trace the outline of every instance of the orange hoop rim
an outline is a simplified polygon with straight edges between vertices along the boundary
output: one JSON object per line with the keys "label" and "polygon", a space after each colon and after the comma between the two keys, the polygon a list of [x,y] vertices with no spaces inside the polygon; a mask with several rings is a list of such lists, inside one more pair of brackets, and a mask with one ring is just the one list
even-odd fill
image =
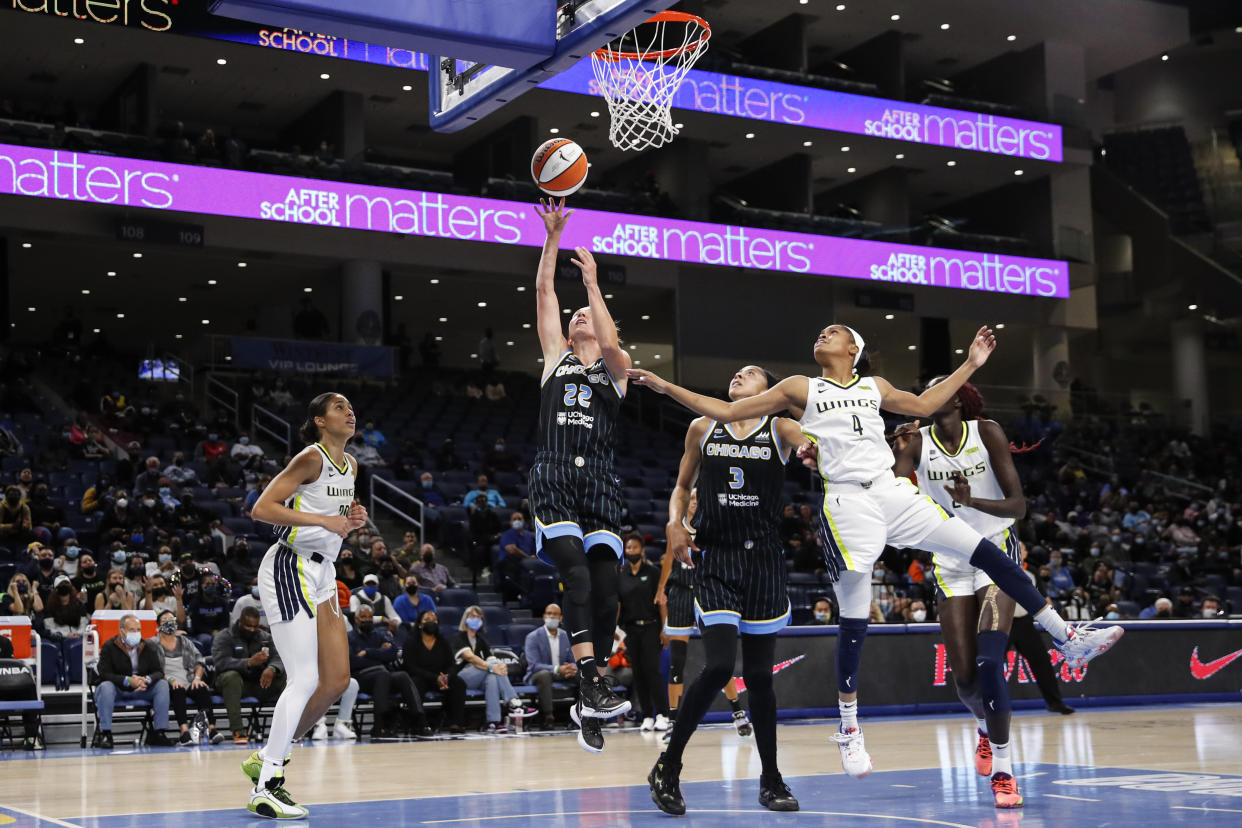
{"label": "orange hoop rim", "polygon": [[683,53],[694,51],[705,45],[711,36],[711,26],[705,19],[689,13],[663,10],[643,23],[671,22],[696,23],[704,30],[699,38],[691,43],[673,48],[643,53],[631,51],[613,51],[607,45],[594,51],[593,56],[598,59],[609,62],[617,62],[623,60],[643,60],[671,58]]}

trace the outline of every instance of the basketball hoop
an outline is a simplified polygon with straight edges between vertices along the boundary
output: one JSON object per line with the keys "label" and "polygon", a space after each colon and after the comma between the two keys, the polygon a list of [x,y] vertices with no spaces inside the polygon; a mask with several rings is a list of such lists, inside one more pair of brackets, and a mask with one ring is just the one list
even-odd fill
{"label": "basketball hoop", "polygon": [[592,65],[601,93],[607,99],[611,121],[609,137],[613,145],[622,150],[640,150],[664,145],[680,132],[671,119],[672,101],[688,72],[707,48],[711,33],[710,25],[700,17],[688,13],[665,11],[656,15],[615,42],[600,48],[592,53]]}

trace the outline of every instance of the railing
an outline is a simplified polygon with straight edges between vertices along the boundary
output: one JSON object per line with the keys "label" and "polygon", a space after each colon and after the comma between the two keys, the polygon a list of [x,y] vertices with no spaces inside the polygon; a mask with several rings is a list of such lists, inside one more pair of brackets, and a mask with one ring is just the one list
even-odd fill
{"label": "railing", "polygon": [[166,363],[171,362],[177,366],[178,370],[178,383],[187,383],[192,391],[194,386],[194,380],[195,370],[192,364],[178,356],[170,352],[164,352],[162,358]]}
{"label": "railing", "polygon": [[[369,511],[372,521],[376,520],[376,503],[380,504],[409,524],[417,527],[420,545],[425,541],[425,506],[424,502],[377,475],[371,474],[369,480]],[[389,500],[384,500],[385,496],[406,501],[400,506]],[[417,512],[417,518],[403,509],[403,507]],[[383,488],[384,497],[377,493],[377,485]]]}
{"label": "railing", "polygon": [[204,393],[208,401],[223,408],[232,414],[234,426],[240,428],[241,423],[240,416],[240,398],[238,392],[213,375],[209,375],[206,380]]}
{"label": "railing", "polygon": [[255,403],[251,408],[251,414],[250,431],[252,435],[256,432],[261,432],[282,445],[285,452],[291,452],[293,444],[293,429],[292,424],[275,413]]}

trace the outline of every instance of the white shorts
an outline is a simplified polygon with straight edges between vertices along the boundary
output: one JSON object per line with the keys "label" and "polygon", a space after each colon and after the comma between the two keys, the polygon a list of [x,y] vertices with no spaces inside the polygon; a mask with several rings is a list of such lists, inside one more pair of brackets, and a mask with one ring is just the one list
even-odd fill
{"label": "white shorts", "polygon": [[820,514],[825,558],[830,576],[835,580],[841,571],[863,572],[870,573],[887,545],[898,547],[917,547],[931,534],[950,520],[950,516],[929,497],[922,495],[908,479],[893,477],[879,480],[866,489],[859,487],[829,487]]}
{"label": "white shorts", "polygon": [[[990,577],[982,570],[971,566],[959,558],[934,552],[933,556],[934,570],[934,579],[939,597],[948,598],[969,596],[994,583]],[[1021,561],[1019,542],[1016,532],[1011,527],[987,538],[1020,565]]]}
{"label": "white shorts", "polygon": [[299,612],[304,611],[313,619],[319,604],[335,597],[337,593],[334,563],[326,560],[318,562],[293,552],[289,547],[277,543],[272,545],[264,556],[258,572],[258,586],[263,609],[272,623],[293,620]]}

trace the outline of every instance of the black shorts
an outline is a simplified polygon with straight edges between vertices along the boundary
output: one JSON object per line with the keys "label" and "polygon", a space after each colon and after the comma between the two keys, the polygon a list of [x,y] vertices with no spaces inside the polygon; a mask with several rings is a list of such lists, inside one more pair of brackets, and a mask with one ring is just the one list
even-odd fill
{"label": "black shorts", "polygon": [[569,460],[546,461],[538,459],[530,468],[528,497],[536,525],[536,548],[540,558],[547,561],[541,553],[543,540],[564,536],[573,536],[582,540],[585,550],[601,543],[613,549],[619,559],[623,553],[623,543],[619,533],[621,513],[621,486],[611,467],[586,461],[580,466]]}
{"label": "black shorts", "polygon": [[742,634],[773,634],[789,624],[791,612],[791,605],[786,591],[787,575],[782,551],[780,545],[770,545],[765,548],[737,549],[726,548],[704,549],[702,563],[698,568],[695,604],[697,620],[704,626],[727,624],[737,627]]}
{"label": "black shorts", "polygon": [[696,627],[695,600],[695,587],[691,585],[675,582],[670,579],[666,586],[667,606],[667,616],[664,631],[669,636],[686,636],[691,635]]}

